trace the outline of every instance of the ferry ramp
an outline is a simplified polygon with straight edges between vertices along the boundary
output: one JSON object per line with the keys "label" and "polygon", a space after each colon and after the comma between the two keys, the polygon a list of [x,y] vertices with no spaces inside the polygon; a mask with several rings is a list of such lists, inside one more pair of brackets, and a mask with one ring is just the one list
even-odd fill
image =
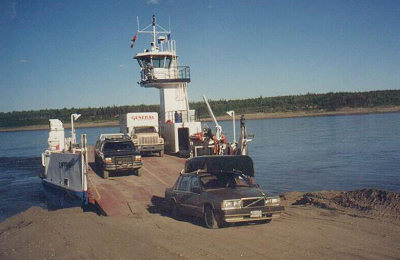
{"label": "ferry ramp", "polygon": [[176,180],[184,166],[185,159],[167,155],[162,157],[154,156],[142,156],[143,165],[141,176],[137,176],[132,173],[110,175],[109,179],[102,179],[100,170],[96,168],[94,161],[94,147],[90,146],[88,150],[88,156],[89,166],[87,178],[88,178],[88,192],[89,202],[97,206],[104,215],[111,216],[131,216],[142,215],[148,213],[148,208],[152,206],[155,199],[160,199],[164,197],[165,188],[172,186]]}

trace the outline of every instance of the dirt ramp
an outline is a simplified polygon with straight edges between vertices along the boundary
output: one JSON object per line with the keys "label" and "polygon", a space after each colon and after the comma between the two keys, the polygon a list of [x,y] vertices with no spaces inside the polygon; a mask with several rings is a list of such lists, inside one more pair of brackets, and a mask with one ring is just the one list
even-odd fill
{"label": "dirt ramp", "polygon": [[287,193],[282,196],[285,200],[293,205],[311,205],[326,209],[342,211],[348,213],[352,212],[357,215],[368,215],[372,217],[383,217],[400,220],[400,193],[390,191],[375,189],[360,189],[362,190],[348,191],[321,191],[305,193],[293,192]]}

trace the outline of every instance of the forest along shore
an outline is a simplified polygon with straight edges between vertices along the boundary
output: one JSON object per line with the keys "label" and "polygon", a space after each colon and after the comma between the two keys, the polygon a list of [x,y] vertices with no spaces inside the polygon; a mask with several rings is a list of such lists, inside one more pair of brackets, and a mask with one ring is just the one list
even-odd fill
{"label": "forest along shore", "polygon": [[[262,113],[254,113],[244,114],[246,119],[264,119],[283,118],[306,117],[325,116],[348,115],[366,114],[381,113],[387,113],[400,112],[400,106],[392,106],[388,107],[380,107],[366,108],[362,107],[356,108],[341,108],[334,111],[327,111],[323,110],[317,111],[306,111],[284,112]],[[107,121],[81,122],[77,121],[75,124],[76,127],[84,128],[101,127],[106,127],[119,126],[119,120],[111,120]],[[47,125],[36,125],[17,127],[0,127],[0,132],[23,131],[46,130],[50,127],[46,124]],[[218,121],[232,120],[232,118],[224,115],[225,116],[217,116]],[[70,124],[65,121],[64,128],[70,128]],[[201,121],[211,121],[211,118],[207,117],[208,118],[202,118]],[[236,115],[236,120],[240,120],[240,115]]]}
{"label": "forest along shore", "polygon": [[280,217],[267,224],[251,224],[237,225],[215,230],[203,228],[201,220],[195,219],[174,220],[163,209],[151,204],[139,214],[128,217],[103,217],[91,212],[85,212],[78,208],[49,211],[37,207],[33,207],[0,223],[0,259],[85,259],[160,259],[194,258],[207,259],[214,258],[225,259],[397,259],[400,255],[400,193],[373,189],[365,189],[354,191],[324,191],[304,193],[298,192],[291,192],[281,195],[285,211]]}

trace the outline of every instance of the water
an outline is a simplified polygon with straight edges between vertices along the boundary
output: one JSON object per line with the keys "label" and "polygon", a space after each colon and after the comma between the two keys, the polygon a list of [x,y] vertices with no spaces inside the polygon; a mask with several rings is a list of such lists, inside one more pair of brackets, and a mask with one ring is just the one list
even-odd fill
{"label": "water", "polygon": [[[273,194],[296,190],[301,191],[309,191],[326,189],[343,190],[351,190],[370,187],[390,190],[400,192],[400,113],[379,114],[346,116],[277,119],[259,120],[247,120],[246,125],[249,133],[255,134],[255,140],[249,144],[249,152],[254,161],[256,172],[256,181],[266,191]],[[46,207],[46,200],[41,182],[37,175],[42,170],[40,155],[47,147],[48,130],[36,131],[0,132],[0,222],[6,218],[25,210],[32,206],[39,206]],[[119,131],[119,127],[104,127],[100,128],[77,128],[77,136],[85,132],[88,136],[88,144],[94,144],[100,133],[110,133]],[[229,140],[232,140],[232,121],[220,122]],[[239,122],[237,122],[237,136],[239,136]],[[213,127],[213,122],[207,124]],[[68,130],[65,135],[70,135]]]}

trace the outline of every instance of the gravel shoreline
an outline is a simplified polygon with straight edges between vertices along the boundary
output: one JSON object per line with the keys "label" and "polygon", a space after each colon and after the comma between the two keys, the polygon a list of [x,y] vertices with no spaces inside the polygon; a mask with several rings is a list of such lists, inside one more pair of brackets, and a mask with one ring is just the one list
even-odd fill
{"label": "gravel shoreline", "polygon": [[285,211],[280,217],[267,224],[253,224],[237,225],[215,230],[210,230],[203,227],[201,221],[196,219],[185,219],[178,221],[159,211],[153,212],[149,207],[141,214],[128,217],[102,217],[93,212],[85,212],[79,208],[74,208],[50,211],[36,207],[31,208],[0,223],[0,259],[175,259],[179,258],[186,259],[268,259],[394,259],[400,257],[400,221],[398,215],[400,204],[400,194],[376,189],[366,189],[355,191],[325,191],[304,193],[298,192],[290,192],[282,195],[282,203],[285,207]]}

